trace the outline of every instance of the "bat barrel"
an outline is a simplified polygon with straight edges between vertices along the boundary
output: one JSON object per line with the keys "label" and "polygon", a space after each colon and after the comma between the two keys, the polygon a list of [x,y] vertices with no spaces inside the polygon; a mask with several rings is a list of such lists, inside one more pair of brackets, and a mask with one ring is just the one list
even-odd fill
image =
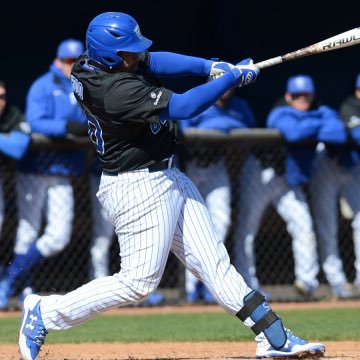
{"label": "bat barrel", "polygon": [[286,54],[284,55],[268,59],[254,64],[257,68],[262,69],[288,61],[298,59],[304,57],[338,49],[355,45],[360,44],[360,27],[350,30],[327,39],[320,42],[303,48]]}

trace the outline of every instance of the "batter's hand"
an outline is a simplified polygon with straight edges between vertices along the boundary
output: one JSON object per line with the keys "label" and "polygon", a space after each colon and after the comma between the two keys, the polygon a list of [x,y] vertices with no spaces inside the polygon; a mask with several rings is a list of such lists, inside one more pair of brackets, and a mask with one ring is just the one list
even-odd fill
{"label": "batter's hand", "polygon": [[247,58],[240,62],[235,65],[235,66],[240,72],[240,74],[238,78],[239,82],[238,86],[241,87],[245,86],[255,81],[260,71],[253,63],[253,59]]}
{"label": "batter's hand", "polygon": [[216,79],[218,77],[231,70],[234,66],[233,64],[225,62],[214,62],[211,67],[211,69],[209,75],[212,79]]}

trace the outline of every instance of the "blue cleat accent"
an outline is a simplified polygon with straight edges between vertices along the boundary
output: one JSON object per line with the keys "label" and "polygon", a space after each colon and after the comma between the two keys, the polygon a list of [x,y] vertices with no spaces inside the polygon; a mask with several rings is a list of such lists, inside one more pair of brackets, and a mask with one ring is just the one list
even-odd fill
{"label": "blue cleat accent", "polygon": [[142,302],[138,305],[146,307],[147,306],[158,306],[163,305],[163,304],[165,301],[165,296],[159,293],[155,292],[154,292],[147,298]]}
{"label": "blue cleat accent", "polygon": [[216,302],[213,296],[202,282],[198,280],[196,283],[195,288],[192,292],[186,294],[186,301],[190,304],[200,303],[211,304],[216,304]]}
{"label": "blue cleat accent", "polygon": [[202,297],[203,284],[199,281],[197,281],[195,287],[195,288],[193,291],[186,294],[186,301],[190,304],[194,304],[200,301]]}
{"label": "blue cleat accent", "polygon": [[216,302],[214,298],[207,288],[204,286],[203,285],[202,293],[202,297],[205,303],[210,305],[211,304],[216,304]]}
{"label": "blue cleat accent", "polygon": [[39,355],[40,349],[44,342],[47,332],[44,326],[41,315],[40,308],[40,296],[32,294],[25,297],[24,304],[22,314],[22,319],[21,326],[19,334],[19,349],[23,360],[37,360]]}
{"label": "blue cleat accent", "polygon": [[296,336],[289,330],[285,329],[287,340],[284,346],[280,349],[276,350],[271,346],[263,333],[260,333],[255,339],[257,343],[256,356],[258,358],[290,358],[288,357],[296,358],[296,357],[300,358],[304,357],[309,358],[318,358],[323,356],[325,352],[325,345],[318,343],[314,343],[308,342]]}

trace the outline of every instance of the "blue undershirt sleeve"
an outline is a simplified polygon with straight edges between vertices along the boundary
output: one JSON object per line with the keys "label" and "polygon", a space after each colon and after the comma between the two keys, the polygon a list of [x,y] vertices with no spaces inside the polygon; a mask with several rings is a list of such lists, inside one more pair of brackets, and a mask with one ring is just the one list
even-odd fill
{"label": "blue undershirt sleeve", "polygon": [[166,76],[193,75],[207,76],[210,73],[211,67],[214,61],[201,58],[197,57],[188,56],[175,53],[167,52],[149,52],[149,65],[148,69],[150,73],[166,77]]}
{"label": "blue undershirt sleeve", "polygon": [[17,130],[13,130],[8,134],[0,134],[0,152],[8,156],[17,160],[21,159],[24,155],[26,151],[31,140],[30,136]]}
{"label": "blue undershirt sleeve", "polygon": [[229,89],[237,85],[239,70],[235,68],[229,72],[214,80],[193,88],[182,94],[173,93],[167,106],[160,114],[160,119],[168,119],[177,120],[188,119],[198,115],[204,111],[223,95]]}

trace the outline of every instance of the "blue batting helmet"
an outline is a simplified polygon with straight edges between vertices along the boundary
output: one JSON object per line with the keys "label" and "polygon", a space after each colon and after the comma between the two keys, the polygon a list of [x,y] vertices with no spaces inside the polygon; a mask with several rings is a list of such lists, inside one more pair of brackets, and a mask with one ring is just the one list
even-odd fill
{"label": "blue batting helmet", "polygon": [[86,35],[86,45],[89,58],[102,64],[110,68],[116,68],[124,61],[118,54],[119,51],[134,52],[140,52],[144,51],[151,46],[152,41],[142,36],[139,26],[134,18],[124,13],[116,12],[106,12],[95,17],[89,24]]}

